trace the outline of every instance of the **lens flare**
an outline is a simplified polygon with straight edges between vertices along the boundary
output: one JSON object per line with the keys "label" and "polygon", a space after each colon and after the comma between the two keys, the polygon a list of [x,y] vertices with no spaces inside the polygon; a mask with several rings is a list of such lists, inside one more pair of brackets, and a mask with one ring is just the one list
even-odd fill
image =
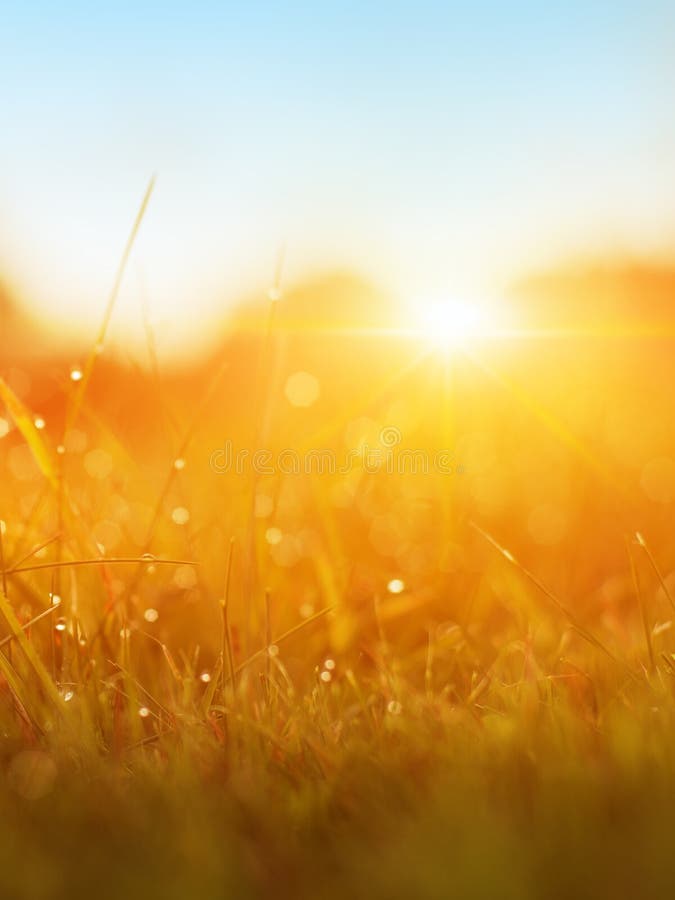
{"label": "lens flare", "polygon": [[496,322],[493,314],[485,303],[456,297],[444,298],[420,301],[416,305],[420,319],[419,330],[423,337],[437,347],[444,349],[460,349],[476,341],[494,335]]}

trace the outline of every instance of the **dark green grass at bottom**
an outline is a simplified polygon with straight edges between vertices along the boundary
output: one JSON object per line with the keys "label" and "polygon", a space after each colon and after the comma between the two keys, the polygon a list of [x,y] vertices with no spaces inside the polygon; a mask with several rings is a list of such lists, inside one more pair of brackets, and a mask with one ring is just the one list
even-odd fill
{"label": "dark green grass at bottom", "polygon": [[353,758],[328,779],[310,777],[295,785],[269,767],[259,771],[243,768],[220,778],[216,769],[198,772],[186,763],[161,772],[146,764],[136,775],[105,763],[94,776],[60,771],[45,796],[31,798],[17,793],[16,779],[4,778],[0,799],[0,895],[8,900],[52,898],[177,898],[387,898],[525,898],[670,897],[675,880],[674,780],[667,772],[646,766],[619,773],[574,763],[564,768],[548,769],[525,755],[485,767],[456,767],[411,757],[403,765],[387,766],[366,758]]}

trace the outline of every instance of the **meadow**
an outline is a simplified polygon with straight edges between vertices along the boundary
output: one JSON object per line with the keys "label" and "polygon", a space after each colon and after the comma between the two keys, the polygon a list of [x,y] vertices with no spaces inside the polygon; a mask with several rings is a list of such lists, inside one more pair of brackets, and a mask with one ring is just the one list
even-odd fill
{"label": "meadow", "polygon": [[[673,270],[663,266],[616,263],[554,272],[519,285],[507,302],[519,326],[448,347],[391,316],[390,297],[353,277],[339,273],[244,303],[229,316],[212,351],[191,362],[163,362],[149,322],[142,353],[106,343],[115,292],[90,348],[40,347],[40,327],[16,329],[7,300],[1,346],[0,495],[2,590],[0,600],[0,896],[10,898],[94,897],[107,898],[535,898],[669,896],[675,877],[672,826],[675,780],[675,548],[672,532],[675,479]],[[225,464],[224,449],[250,451],[239,467]]]}

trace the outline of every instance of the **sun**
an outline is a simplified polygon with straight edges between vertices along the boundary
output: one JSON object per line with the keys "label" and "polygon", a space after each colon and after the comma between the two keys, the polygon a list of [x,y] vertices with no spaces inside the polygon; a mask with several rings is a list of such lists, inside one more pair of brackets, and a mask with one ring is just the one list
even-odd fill
{"label": "sun", "polygon": [[422,337],[441,349],[461,349],[477,341],[491,336],[495,329],[495,319],[487,305],[483,302],[452,297],[422,301],[415,304],[416,314],[419,318],[418,330]]}

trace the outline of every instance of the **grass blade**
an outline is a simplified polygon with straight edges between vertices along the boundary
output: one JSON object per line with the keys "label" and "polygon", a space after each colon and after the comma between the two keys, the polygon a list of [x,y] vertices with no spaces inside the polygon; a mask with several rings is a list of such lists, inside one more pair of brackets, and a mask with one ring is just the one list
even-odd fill
{"label": "grass blade", "polygon": [[10,630],[34,671],[47,697],[60,709],[62,703],[62,698],[54,682],[47,671],[34,646],[26,635],[5,595],[0,592],[0,611],[6,620]]}
{"label": "grass blade", "polygon": [[4,380],[0,376],[0,397],[3,401],[9,414],[29,447],[35,461],[43,475],[47,478],[52,486],[56,489],[58,482],[56,466],[50,450],[43,436],[35,425],[33,416],[25,405]]}

